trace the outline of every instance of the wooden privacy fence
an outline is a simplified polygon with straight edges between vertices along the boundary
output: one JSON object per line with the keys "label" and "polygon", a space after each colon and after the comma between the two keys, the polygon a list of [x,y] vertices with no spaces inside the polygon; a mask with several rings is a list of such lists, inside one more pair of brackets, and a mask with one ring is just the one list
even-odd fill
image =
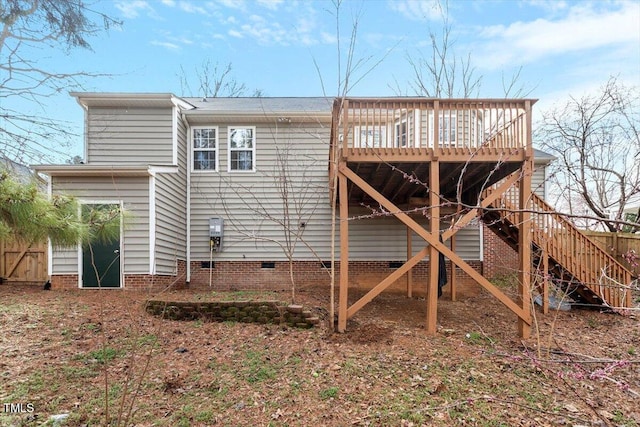
{"label": "wooden privacy fence", "polygon": [[0,241],[0,277],[3,281],[12,282],[43,284],[47,279],[47,242],[35,243],[30,246],[16,242],[8,242]]}
{"label": "wooden privacy fence", "polygon": [[[633,276],[637,278],[640,274],[640,234],[603,232],[595,231],[581,231],[599,246],[632,272]],[[635,254],[635,263],[630,263],[628,258],[623,255],[631,253],[632,250]]]}

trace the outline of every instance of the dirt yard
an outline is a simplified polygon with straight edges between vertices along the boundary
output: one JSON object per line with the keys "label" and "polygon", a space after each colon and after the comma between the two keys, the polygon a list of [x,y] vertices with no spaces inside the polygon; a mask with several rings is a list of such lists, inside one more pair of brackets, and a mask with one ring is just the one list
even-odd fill
{"label": "dirt yard", "polygon": [[[273,325],[168,321],[146,314],[143,301],[159,296],[118,290],[43,291],[38,287],[0,285],[0,426],[41,426],[55,415],[67,416],[63,425],[76,426],[114,425],[139,426],[453,426],[639,426],[640,422],[640,322],[636,314],[618,315],[583,309],[537,316],[532,338],[522,342],[516,335],[516,318],[487,293],[453,302],[444,297],[439,303],[437,336],[427,336],[424,331],[425,300],[385,293],[350,320],[346,334],[330,333],[328,317],[329,297],[327,289],[303,289],[296,299],[324,319],[316,329],[296,329]],[[288,294],[259,295],[247,291],[229,294],[182,291],[160,295],[168,299],[288,299]]]}

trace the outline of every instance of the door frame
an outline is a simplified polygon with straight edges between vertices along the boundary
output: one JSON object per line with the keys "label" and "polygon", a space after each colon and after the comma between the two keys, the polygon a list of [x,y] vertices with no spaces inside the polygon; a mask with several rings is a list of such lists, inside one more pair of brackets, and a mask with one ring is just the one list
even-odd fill
{"label": "door frame", "polygon": [[124,229],[123,226],[123,216],[122,214],[124,206],[122,200],[107,199],[103,200],[95,199],[84,199],[79,201],[79,215],[82,215],[82,205],[118,205],[120,208],[120,224],[119,247],[119,287],[91,287],[83,288],[83,252],[82,243],[78,243],[77,257],[78,267],[78,289],[122,289],[124,286],[124,258],[125,256],[123,248]]}

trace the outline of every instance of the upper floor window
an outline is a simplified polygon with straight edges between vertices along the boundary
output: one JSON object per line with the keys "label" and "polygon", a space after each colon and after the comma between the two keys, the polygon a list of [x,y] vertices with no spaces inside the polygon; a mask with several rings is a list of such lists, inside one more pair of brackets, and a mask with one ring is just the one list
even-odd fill
{"label": "upper floor window", "polygon": [[407,120],[403,119],[395,124],[395,139],[396,137],[395,146],[398,147],[407,147]]}
{"label": "upper floor window", "polygon": [[228,171],[255,171],[255,127],[228,127],[229,154],[229,162]]}
{"label": "upper floor window", "polygon": [[192,130],[193,170],[218,171],[218,127],[194,127]]}
{"label": "upper floor window", "polygon": [[445,111],[440,118],[439,123],[439,142],[443,144],[455,144],[457,137],[456,133],[457,127],[457,112]]}

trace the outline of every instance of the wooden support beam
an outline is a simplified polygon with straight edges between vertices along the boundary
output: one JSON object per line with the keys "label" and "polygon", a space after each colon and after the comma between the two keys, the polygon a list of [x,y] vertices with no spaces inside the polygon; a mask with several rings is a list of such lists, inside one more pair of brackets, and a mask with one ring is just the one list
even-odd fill
{"label": "wooden support beam", "polygon": [[488,195],[485,199],[481,200],[480,208],[473,208],[459,219],[447,230],[442,235],[443,241],[447,240],[474,219],[478,214],[481,208],[484,209],[488,207],[505,193],[513,184],[517,182],[520,177],[520,171],[518,170],[506,177],[502,184]]}
{"label": "wooden support beam", "polygon": [[[407,251],[407,261],[409,261],[412,256],[412,233],[410,228],[406,227]],[[411,298],[412,296],[413,280],[412,269],[409,269],[406,274],[407,282],[407,297]]]}
{"label": "wooden support beam", "polygon": [[548,314],[549,310],[549,261],[548,252],[545,247],[542,252],[542,297],[542,306],[544,314]]}
{"label": "wooden support beam", "polygon": [[[531,274],[532,254],[531,247],[532,243],[530,203],[531,201],[531,178],[533,167],[533,158],[524,162],[522,168],[522,175],[519,184],[519,213],[518,217],[519,221],[518,225],[519,229],[518,241],[520,272],[519,275],[519,297],[522,311],[530,320],[531,314]],[[518,333],[523,338],[529,338],[531,331],[531,321],[527,322],[525,318],[521,317],[518,321]]]}
{"label": "wooden support beam", "polygon": [[346,329],[348,300],[349,272],[349,240],[348,207],[347,178],[339,172],[338,177],[338,184],[340,215],[340,278],[339,299],[338,322],[338,332],[344,332]]}
{"label": "wooden support beam", "polygon": [[[429,284],[427,295],[427,307],[426,330],[427,334],[435,334],[437,326],[437,310],[438,290],[439,268],[439,251],[431,244],[429,253],[430,259]],[[439,194],[440,190],[439,175],[439,162],[436,160],[431,162],[430,167],[429,181],[430,229],[431,236],[440,236],[440,227],[440,199]]]}
{"label": "wooden support beam", "polygon": [[[450,284],[451,300],[456,302],[457,298],[457,288],[456,267],[453,262],[450,262],[451,275]],[[451,238],[451,249],[455,254],[456,250],[456,237],[454,233]]]}
{"label": "wooden support beam", "polygon": [[519,305],[515,303],[498,288],[476,271],[456,254],[438,240],[438,236],[434,236],[428,232],[419,224],[405,213],[401,211],[394,205],[356,174],[348,168],[345,164],[341,164],[338,169],[356,185],[366,192],[374,199],[431,245],[441,252],[479,284],[483,287],[520,318],[529,324],[531,323],[531,317],[529,312],[525,313]]}
{"label": "wooden support beam", "polygon": [[429,252],[429,248],[425,247],[408,261],[380,282],[380,283],[370,290],[354,304],[348,308],[347,313],[348,318],[352,317],[358,311],[397,280],[425,257]]}

